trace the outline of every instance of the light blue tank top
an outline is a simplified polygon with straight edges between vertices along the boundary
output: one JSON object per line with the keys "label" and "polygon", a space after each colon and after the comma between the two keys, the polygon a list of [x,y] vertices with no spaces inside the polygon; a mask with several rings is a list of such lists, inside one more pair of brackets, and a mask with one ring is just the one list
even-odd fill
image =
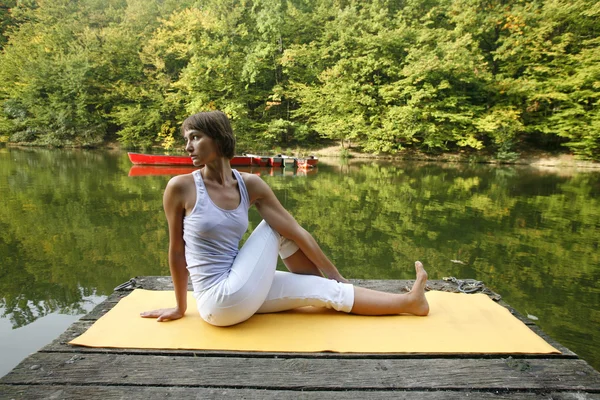
{"label": "light blue tank top", "polygon": [[239,250],[239,244],[248,227],[249,196],[243,180],[238,170],[233,170],[239,189],[241,200],[237,208],[233,210],[225,210],[217,206],[210,198],[204,184],[200,169],[192,173],[196,187],[196,203],[191,213],[183,219],[183,238],[185,242],[185,257],[193,286],[196,293],[209,288],[227,277],[234,260]]}

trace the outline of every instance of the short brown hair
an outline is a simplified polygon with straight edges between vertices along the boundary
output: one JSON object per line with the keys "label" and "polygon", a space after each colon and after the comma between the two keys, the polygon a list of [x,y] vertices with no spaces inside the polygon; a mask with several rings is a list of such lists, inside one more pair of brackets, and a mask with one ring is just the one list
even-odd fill
{"label": "short brown hair", "polygon": [[201,132],[212,138],[216,142],[219,155],[223,156],[229,159],[233,158],[235,151],[235,137],[228,118],[222,111],[216,111],[200,112],[186,118],[181,127],[182,134],[189,130],[196,130]]}

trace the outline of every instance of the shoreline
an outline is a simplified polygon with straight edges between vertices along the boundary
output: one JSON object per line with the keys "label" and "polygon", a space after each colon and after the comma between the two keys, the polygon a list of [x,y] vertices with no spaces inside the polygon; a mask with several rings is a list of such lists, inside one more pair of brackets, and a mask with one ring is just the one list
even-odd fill
{"label": "shoreline", "polygon": [[[432,155],[417,151],[409,150],[394,155],[388,154],[377,154],[363,153],[350,150],[345,158],[349,160],[362,160],[367,161],[371,160],[392,161],[410,161],[477,164],[485,164],[503,166],[529,166],[543,168],[555,168],[600,169],[600,162],[579,159],[574,155],[570,153],[561,153],[557,152],[553,153],[541,150],[537,150],[522,152],[516,159],[508,161],[501,161],[496,159],[492,156],[473,153],[444,153]],[[332,146],[313,151],[315,156],[325,158],[342,158],[342,149],[338,146]]]}
{"label": "shoreline", "polygon": [[[578,159],[576,155],[566,152],[550,152],[542,150],[534,150],[522,151],[514,160],[497,160],[493,155],[464,152],[450,153],[429,154],[419,151],[408,149],[396,154],[382,154],[364,153],[354,150],[343,149],[338,145],[318,148],[304,148],[300,147],[275,150],[270,152],[260,151],[258,153],[284,154],[300,158],[310,155],[314,155],[320,158],[361,161],[387,161],[391,162],[406,161],[477,164],[485,164],[503,166],[527,166],[543,168],[559,168],[600,170],[600,161],[594,161]],[[137,149],[125,149],[117,143],[109,142],[102,146],[90,148],[80,147],[61,147],[61,149],[83,150],[94,151],[103,150],[111,152],[118,151],[144,152],[144,150]],[[51,149],[55,147],[26,145],[16,143],[0,143],[0,148],[6,148]],[[161,148],[151,149],[155,152]],[[163,153],[170,153],[166,149]]]}

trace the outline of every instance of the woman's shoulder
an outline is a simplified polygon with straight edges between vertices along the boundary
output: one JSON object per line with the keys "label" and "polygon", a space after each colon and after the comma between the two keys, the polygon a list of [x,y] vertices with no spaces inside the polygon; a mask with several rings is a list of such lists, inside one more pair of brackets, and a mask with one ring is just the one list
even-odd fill
{"label": "woman's shoulder", "polygon": [[168,183],[165,190],[172,191],[183,191],[191,187],[196,185],[195,184],[193,173],[188,173],[190,174],[177,175],[171,178]]}
{"label": "woman's shoulder", "polygon": [[242,178],[244,182],[244,183],[249,190],[251,187],[256,188],[254,187],[266,185],[266,183],[257,175],[245,172],[242,172],[238,171]]}
{"label": "woman's shoulder", "polygon": [[270,191],[270,188],[266,182],[259,176],[254,174],[243,172],[239,172],[243,180],[247,190],[252,203],[256,200],[257,197],[262,197],[266,191]]}

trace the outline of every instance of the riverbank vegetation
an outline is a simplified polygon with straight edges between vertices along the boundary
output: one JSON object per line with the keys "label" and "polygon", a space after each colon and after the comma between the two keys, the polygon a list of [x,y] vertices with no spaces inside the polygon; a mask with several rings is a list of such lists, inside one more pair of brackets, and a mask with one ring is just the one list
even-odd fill
{"label": "riverbank vegetation", "polygon": [[600,4],[592,0],[407,0],[401,1],[315,0],[193,1],[101,0],[8,0],[0,3],[0,141],[59,146],[97,146],[116,140],[130,147],[175,146],[179,142],[177,128],[186,115],[203,110],[222,109],[232,118],[241,150],[314,145],[324,140],[357,146],[364,152],[394,153],[407,149],[432,153],[463,151],[492,154],[499,160],[510,160],[524,147],[546,150],[564,148],[583,158],[600,160]]}

